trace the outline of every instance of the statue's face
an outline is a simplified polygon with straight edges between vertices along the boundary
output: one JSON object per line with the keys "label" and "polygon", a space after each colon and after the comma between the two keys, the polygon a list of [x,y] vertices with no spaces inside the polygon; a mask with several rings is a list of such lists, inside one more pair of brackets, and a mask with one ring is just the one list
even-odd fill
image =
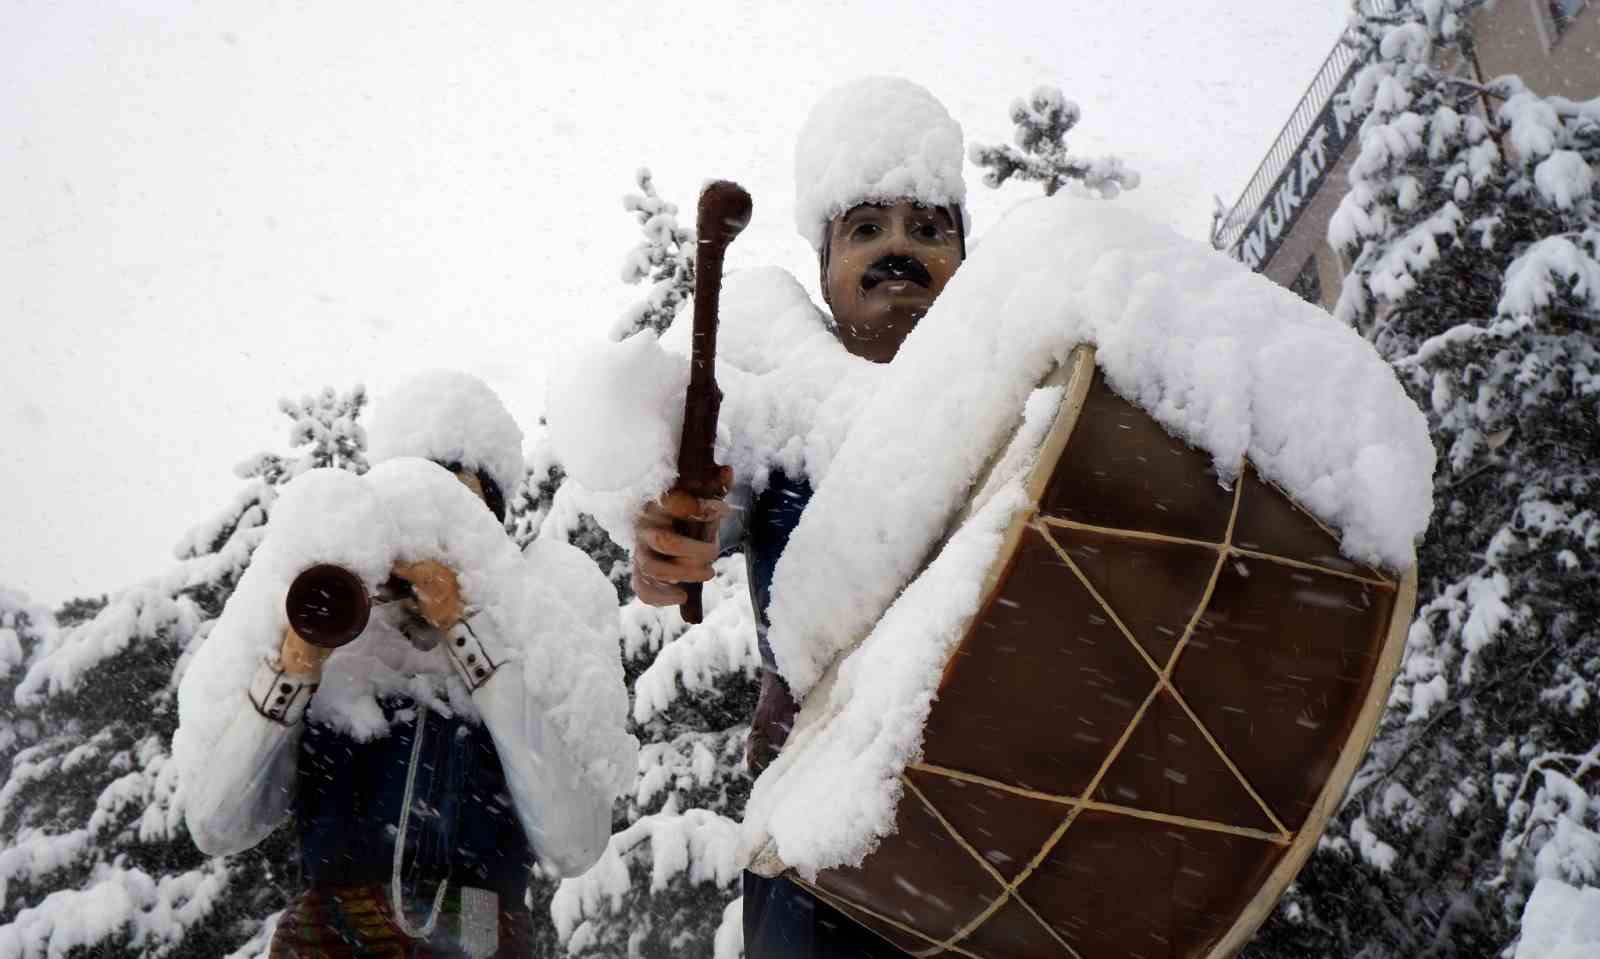
{"label": "statue's face", "polygon": [[823,294],[837,324],[840,340],[851,353],[876,362],[888,362],[943,289],[961,262],[961,239],[948,211],[904,201],[888,206],[862,204],[835,218],[829,225],[829,259],[822,280]]}
{"label": "statue's face", "polygon": [[456,470],[452,473],[460,482],[470,490],[481,500],[487,500],[482,482],[475,473],[464,470]]}

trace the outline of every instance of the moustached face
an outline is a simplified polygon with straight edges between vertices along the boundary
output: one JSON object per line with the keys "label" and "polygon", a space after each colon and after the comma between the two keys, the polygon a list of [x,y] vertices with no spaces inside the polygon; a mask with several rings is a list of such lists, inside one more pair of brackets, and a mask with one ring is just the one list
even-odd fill
{"label": "moustached face", "polygon": [[924,316],[961,263],[961,239],[948,210],[903,201],[890,205],[861,204],[834,219],[829,226],[827,270],[822,278],[823,297],[831,308],[841,342],[851,353],[876,362],[889,362],[917,322]]}

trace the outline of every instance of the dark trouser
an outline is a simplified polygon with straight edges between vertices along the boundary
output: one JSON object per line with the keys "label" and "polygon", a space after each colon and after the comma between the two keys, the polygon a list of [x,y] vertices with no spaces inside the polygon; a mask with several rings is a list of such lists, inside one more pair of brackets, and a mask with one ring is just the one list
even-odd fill
{"label": "dark trouser", "polygon": [[743,878],[743,912],[746,958],[752,959],[904,959],[906,954],[796,884],[784,878],[769,879],[747,871]]}

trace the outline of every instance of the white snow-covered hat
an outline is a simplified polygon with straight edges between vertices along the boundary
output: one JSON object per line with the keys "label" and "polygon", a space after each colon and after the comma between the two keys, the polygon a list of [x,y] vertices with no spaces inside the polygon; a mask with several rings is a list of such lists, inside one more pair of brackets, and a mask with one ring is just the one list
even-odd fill
{"label": "white snow-covered hat", "polygon": [[478,378],[457,371],[435,370],[412,375],[376,402],[367,430],[369,460],[374,464],[399,457],[420,457],[443,464],[454,463],[469,471],[483,471],[499,488],[501,496],[508,500],[521,480],[523,471],[522,432],[495,392]]}
{"label": "white snow-covered hat", "polygon": [[816,104],[801,130],[795,153],[796,196],[795,213],[798,230],[820,252],[831,219],[862,203],[910,200],[933,207],[960,207],[964,200],[962,130],[941,103],[925,88],[898,77],[876,76],[858,79],[832,89]]}

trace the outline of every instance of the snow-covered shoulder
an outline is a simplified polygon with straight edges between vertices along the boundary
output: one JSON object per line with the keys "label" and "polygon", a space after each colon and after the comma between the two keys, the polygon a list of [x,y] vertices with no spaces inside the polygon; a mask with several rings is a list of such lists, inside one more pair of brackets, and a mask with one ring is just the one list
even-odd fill
{"label": "snow-covered shoulder", "polygon": [[182,780],[197,781],[204,776],[208,759],[238,710],[251,708],[247,700],[249,683],[260,659],[277,655],[287,623],[283,600],[293,579],[304,569],[322,563],[340,565],[360,576],[370,589],[388,577],[395,534],[387,511],[374,489],[354,473],[332,468],[309,470],[285,486],[275,506],[266,534],[223,612],[186,667],[178,690],[179,724],[173,739],[173,752]]}
{"label": "snow-covered shoulder", "polygon": [[[768,635],[784,678],[806,703],[795,737],[757,784],[745,817],[751,853],[774,850],[786,865],[808,872],[858,862],[893,825],[900,773],[921,749],[921,731],[949,650],[978,606],[985,572],[998,555],[1006,526],[1025,502],[1019,479],[1001,484],[952,537],[939,545],[992,455],[1013,438],[1038,437],[1060,400],[1038,384],[1077,345],[1092,345],[1109,385],[1178,436],[1212,455],[1220,484],[1233,483],[1245,458],[1340,533],[1346,554],[1395,569],[1406,568],[1429,515],[1433,451],[1422,416],[1372,347],[1323,312],[1223,256],[1109,203],[1062,197],[1023,204],[991,230],[902,348],[860,411],[776,566]],[[1014,447],[1000,462],[1022,460]]]}
{"label": "snow-covered shoulder", "polygon": [[[733,468],[738,481],[761,489],[774,469],[820,482],[864,399],[885,373],[884,368],[848,354],[829,329],[827,320],[792,275],[779,268],[762,268],[729,273],[721,291],[716,379],[723,394],[716,457]],[[692,316],[689,310],[659,339],[644,331],[620,343],[598,342],[582,350],[563,373],[552,378],[547,404],[551,443],[570,477],[587,492],[584,503],[619,541],[631,541],[625,520],[640,504],[664,490],[673,481],[688,370]]]}

